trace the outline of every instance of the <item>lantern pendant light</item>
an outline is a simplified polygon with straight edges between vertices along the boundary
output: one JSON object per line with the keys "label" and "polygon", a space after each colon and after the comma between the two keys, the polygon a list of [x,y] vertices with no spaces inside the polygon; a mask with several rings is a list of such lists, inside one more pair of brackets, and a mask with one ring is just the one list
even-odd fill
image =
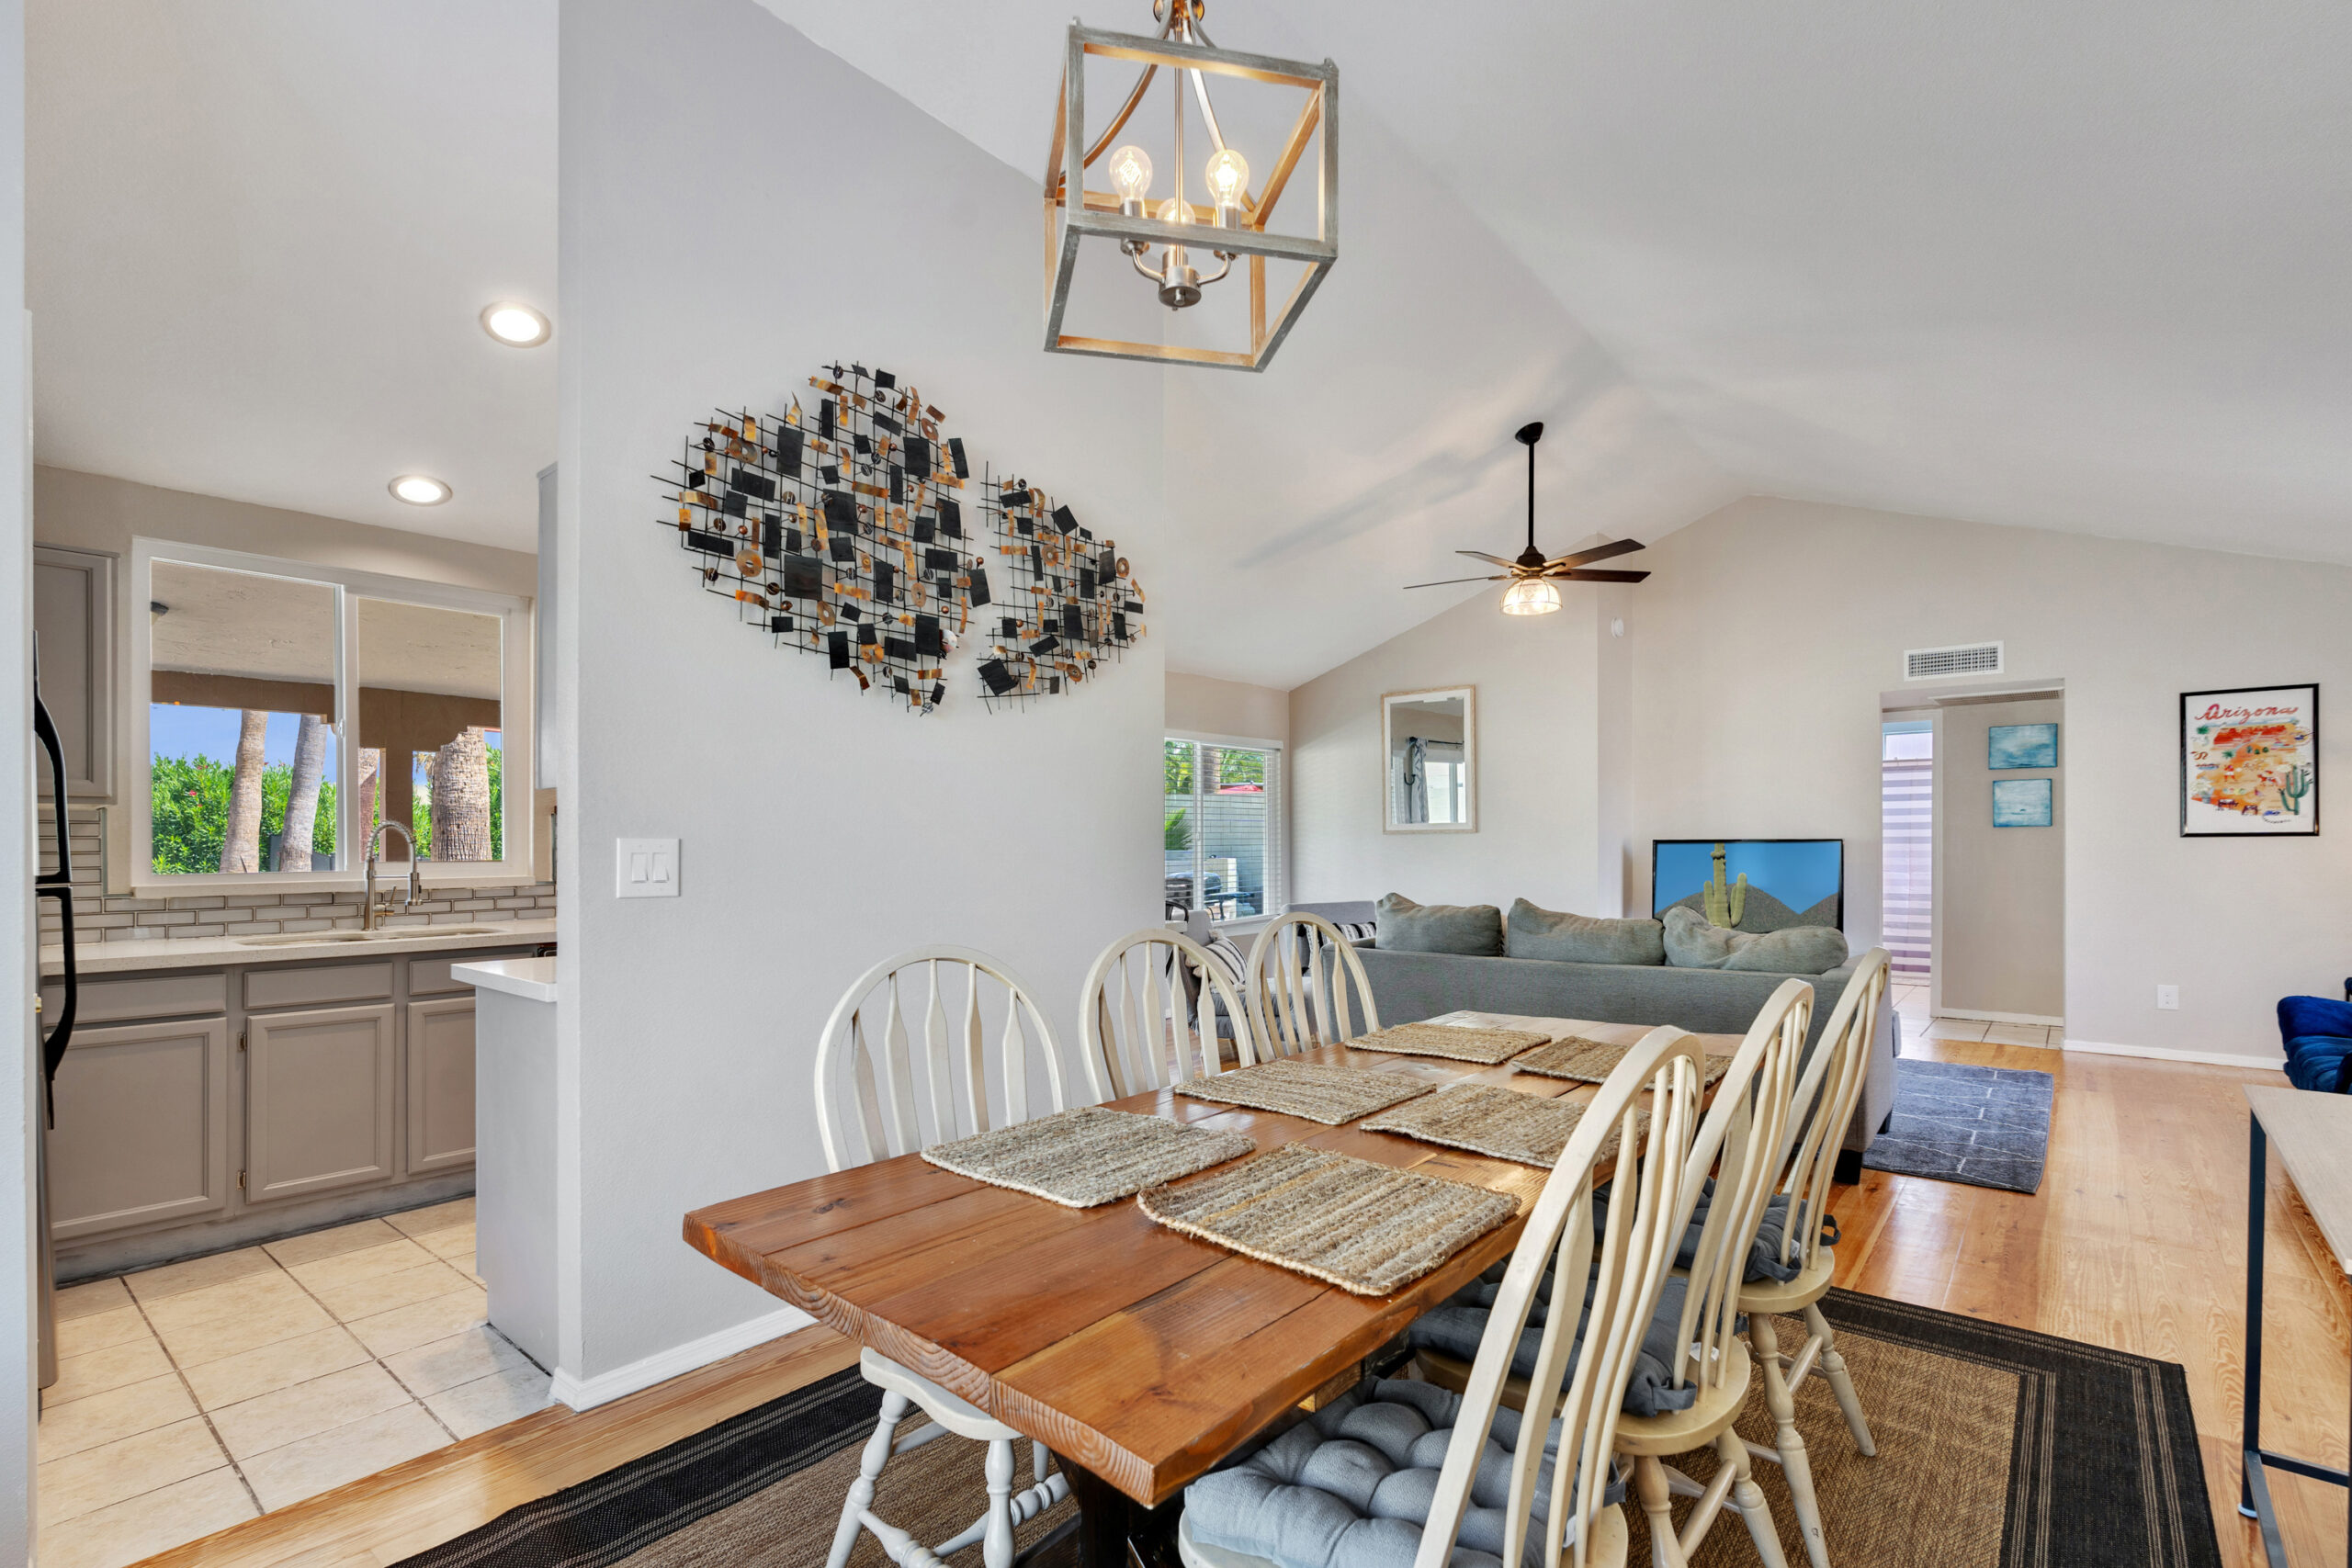
{"label": "lantern pendant light", "polygon": [[[1337,257],[1337,71],[1328,58],[1318,65],[1218,49],[1201,28],[1204,0],[1155,0],[1154,16],[1164,23],[1156,36],[1119,34],[1072,24],[1045,185],[1046,347],[1046,351],[1263,370]],[[1081,242],[1091,238],[1114,242],[1171,312],[1193,307],[1245,257],[1249,291],[1249,345],[1234,350],[1071,334],[1063,329]],[[1306,94],[1297,119],[1254,195],[1249,157],[1225,141],[1208,85],[1209,76],[1230,76]],[[1109,151],[1145,103],[1164,67],[1167,71],[1173,151],[1172,193],[1153,208],[1148,200],[1156,170],[1146,150],[1130,141]],[[1097,138],[1087,140],[1084,69],[1090,57],[1131,62],[1142,68],[1123,103]],[[1268,223],[1312,141],[1318,141],[1316,230],[1311,237],[1268,231]],[[1188,196],[1187,96],[1193,99],[1208,148],[1201,175],[1204,206]],[[1278,312],[1268,319],[1265,264],[1269,258],[1305,264],[1305,272]],[[1100,162],[1111,184],[1108,192],[1085,189],[1085,176]],[[1193,254],[1205,248],[1216,268],[1204,274]]]}

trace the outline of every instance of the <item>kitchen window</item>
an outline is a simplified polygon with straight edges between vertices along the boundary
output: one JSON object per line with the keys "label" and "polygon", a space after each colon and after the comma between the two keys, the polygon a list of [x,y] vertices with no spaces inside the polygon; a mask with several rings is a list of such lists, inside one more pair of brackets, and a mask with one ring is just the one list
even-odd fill
{"label": "kitchen window", "polygon": [[1165,898],[1170,908],[1205,909],[1215,920],[1250,919],[1277,912],[1283,906],[1280,784],[1282,755],[1279,747],[1237,745],[1208,739],[1167,738],[1163,747],[1164,788],[1163,811]]}
{"label": "kitchen window", "polygon": [[[133,793],[139,884],[179,893],[205,886],[356,885],[378,825],[390,821],[410,835],[427,882],[529,881],[529,723],[507,724],[507,716],[528,715],[529,620],[526,603],[509,596],[206,548],[138,540],[134,547],[134,663],[133,742],[148,777]],[[382,859],[404,863],[407,845],[398,830],[383,834]]]}

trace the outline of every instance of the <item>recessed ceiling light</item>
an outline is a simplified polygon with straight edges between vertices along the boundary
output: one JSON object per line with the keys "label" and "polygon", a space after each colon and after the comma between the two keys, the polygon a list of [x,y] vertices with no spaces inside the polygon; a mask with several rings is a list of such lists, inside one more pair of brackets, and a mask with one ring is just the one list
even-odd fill
{"label": "recessed ceiling light", "polygon": [[437,505],[448,500],[453,492],[447,484],[436,479],[424,475],[412,474],[397,477],[387,487],[395,498],[413,505],[424,506]]}
{"label": "recessed ceiling light", "polygon": [[503,301],[485,306],[480,318],[484,330],[496,340],[510,346],[531,347],[546,343],[552,333],[548,316],[534,308],[517,302]]}

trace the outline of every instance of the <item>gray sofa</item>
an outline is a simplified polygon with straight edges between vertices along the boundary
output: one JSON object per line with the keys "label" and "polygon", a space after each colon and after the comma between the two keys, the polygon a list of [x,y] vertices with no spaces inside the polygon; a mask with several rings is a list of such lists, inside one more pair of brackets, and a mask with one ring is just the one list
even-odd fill
{"label": "gray sofa", "polygon": [[[1697,1032],[1743,1034],[1786,975],[1647,964],[1607,964],[1411,952],[1385,952],[1369,939],[1356,943],[1382,1025],[1411,1022],[1462,1010],[1679,1027]],[[1898,1027],[1891,1003],[1882,1007],[1860,1104],[1844,1145],[1858,1155],[1868,1147],[1892,1110]],[[1815,995],[1808,1056],[1859,963],[1859,956],[1824,975],[1793,976],[1812,984]],[[1339,923],[1373,919],[1373,905],[1367,902],[1293,905]]]}

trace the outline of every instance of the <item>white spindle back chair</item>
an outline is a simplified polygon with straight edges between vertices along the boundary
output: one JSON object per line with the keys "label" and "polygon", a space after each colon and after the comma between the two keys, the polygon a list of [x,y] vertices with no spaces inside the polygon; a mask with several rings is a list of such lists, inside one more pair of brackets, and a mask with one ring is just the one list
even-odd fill
{"label": "white spindle back chair", "polygon": [[[1043,1057],[1052,1110],[1065,1110],[1072,1103],[1057,1043],[1027,987],[985,953],[953,945],[912,949],[876,965],[848,989],[830,1016],[819,1047],[816,1082],[820,1135],[830,1168],[836,1171],[1030,1118],[1029,1057],[1033,1050]],[[988,1021],[998,1017],[996,1064],[1002,1119],[991,1123],[988,1097]],[[922,1037],[921,1083],[916,1075],[909,1023],[919,1007]],[[984,976],[1002,994],[984,1000]]]}
{"label": "white spindle back chair", "polygon": [[[1872,949],[1857,965],[1832,1013],[1815,1052],[1796,1089],[1796,1122],[1789,1128],[1792,1145],[1781,1186],[1794,1206],[1802,1202],[1816,1223],[1789,1227],[1780,1254],[1782,1263],[1810,1271],[1822,1262],[1825,1247],[1819,1217],[1826,1214],[1837,1161],[1861,1091],[1887,985],[1889,956],[1886,949]],[[1807,1118],[1805,1107],[1816,1108]]]}
{"label": "white spindle back chair", "polygon": [[[1532,1411],[1556,1410],[1563,1427],[1550,1487],[1551,1508],[1543,1556],[1547,1568],[1622,1563],[1627,1540],[1623,1515],[1605,1499],[1623,1396],[1642,1339],[1672,1266],[1689,1211],[1679,1190],[1701,1118],[1704,1057],[1701,1041],[1679,1030],[1663,1026],[1644,1036],[1600,1086],[1543,1189],[1498,1289],[1453,1427],[1414,1568],[1446,1568],[1471,1497],[1472,1485],[1540,1284],[1548,1271],[1555,1281],[1527,1400]],[[1530,1416],[1511,1458],[1502,1562],[1521,1563],[1544,1446],[1544,1421]],[[1644,1156],[1619,1158],[1596,1236],[1593,1179],[1604,1140],[1614,1132],[1623,1151],[1645,1147],[1636,1117],[1645,1092],[1651,1115]],[[1580,1308],[1577,1281],[1592,1280],[1591,1306]],[[1581,1336],[1582,1348],[1571,1368],[1568,1356]],[[1562,1520],[1573,1507],[1573,1538]]]}
{"label": "white spindle back chair", "polygon": [[[1723,1078],[1679,1176],[1676,1237],[1678,1247],[1711,1176],[1714,1191],[1689,1267],[1676,1343],[1681,1351],[1668,1386],[1695,1391],[1690,1408],[1622,1420],[1617,1447],[1633,1458],[1634,1488],[1649,1520],[1657,1562],[1678,1568],[1695,1551],[1727,1500],[1738,1510],[1767,1568],[1784,1568],[1776,1525],[1733,1424],[1744,1404],[1751,1372],[1747,1349],[1737,1333],[1741,1284],[1759,1226],[1777,1183],[1788,1115],[1810,1022],[1814,992],[1806,982],[1791,978],[1777,987],[1747,1033]],[[1703,1487],[1664,1464],[1664,1458],[1708,1446],[1723,1459],[1712,1482]],[[1678,1535],[1670,1518],[1669,1499],[1676,1492],[1699,1499]]]}
{"label": "white spindle back chair", "polygon": [[[1773,1449],[1754,1451],[1782,1465],[1813,1568],[1830,1568],[1825,1533],[1806,1446],[1796,1427],[1794,1393],[1817,1364],[1828,1381],[1861,1456],[1875,1455],[1874,1440],[1830,1326],[1817,1306],[1834,1277],[1834,1261],[1825,1239],[1827,1208],[1837,1161],[1861,1093],[1888,987],[1890,953],[1872,949],[1856,966],[1793,1092],[1779,1188],[1789,1199],[1789,1216],[1779,1258],[1794,1278],[1744,1284],[1737,1304],[1748,1316],[1748,1337],[1776,1428]],[[1793,1356],[1781,1353],[1775,1318],[1799,1313],[1807,1325],[1806,1340]]]}
{"label": "white spindle back chair", "polygon": [[[954,945],[912,949],[876,965],[856,980],[833,1009],[820,1038],[815,1077],[820,1137],[830,1169],[836,1171],[991,1129],[988,1081],[991,1058],[996,1067],[1002,1127],[1030,1118],[1029,1055],[1042,1054],[1052,1111],[1068,1109],[1071,1101],[1057,1042],[1026,986],[987,953]],[[861,1529],[870,1530],[899,1568],[940,1568],[943,1560],[973,1544],[982,1544],[984,1568],[1012,1568],[1014,1530],[1069,1495],[1067,1475],[1048,1472],[1047,1450],[912,1370],[868,1348],[861,1353],[861,1375],[885,1392],[880,1417],[861,1455],[860,1474],[850,1486],[827,1561],[828,1568],[844,1568]],[[971,1526],[951,1540],[932,1547],[871,1511],[878,1475],[890,1459],[949,1433],[986,1443],[987,1508]],[[1032,1485],[1014,1492],[1015,1445],[1027,1442],[1032,1457]],[[931,1421],[902,1437],[897,1431],[912,1406],[920,1406]],[[908,1021],[921,1007],[922,1055],[913,1052]],[[994,1055],[989,1051],[988,1021],[1001,1017]],[[1002,994],[984,1000],[984,978]]]}
{"label": "white spindle back chair", "polygon": [[[1344,1042],[1380,1028],[1368,978],[1352,945],[1332,922],[1308,911],[1292,911],[1267,923],[1250,948],[1246,971],[1249,1002],[1261,1052],[1269,1058]],[[1363,1017],[1362,1028],[1355,1027],[1350,1002],[1351,989]]]}
{"label": "white spindle back chair", "polygon": [[[1080,1010],[1084,1067],[1098,1102],[1191,1081],[1223,1071],[1216,1032],[1214,997],[1234,1022],[1238,1066],[1252,1066],[1258,1061],[1253,1028],[1239,995],[1204,949],[1177,931],[1150,927],[1114,941],[1098,957],[1081,987]],[[1184,975],[1196,976],[1201,989],[1198,1008],[1188,1007]]]}

